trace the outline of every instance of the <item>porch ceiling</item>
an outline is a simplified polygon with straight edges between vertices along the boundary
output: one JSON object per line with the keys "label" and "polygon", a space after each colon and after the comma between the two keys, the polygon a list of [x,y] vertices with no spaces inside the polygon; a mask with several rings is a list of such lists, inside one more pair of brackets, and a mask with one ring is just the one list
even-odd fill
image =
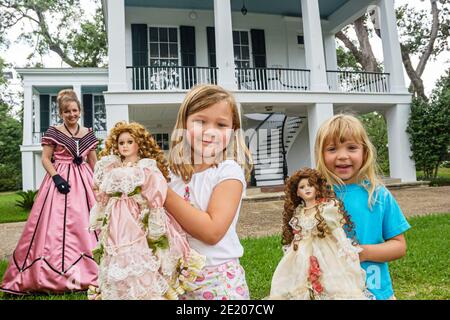
{"label": "porch ceiling", "polygon": [[[297,17],[301,17],[301,0],[285,0],[281,1],[265,0],[244,0],[248,13],[258,13]],[[131,0],[125,0],[125,6],[148,7],[179,9],[213,10],[214,4],[214,0]],[[350,0],[319,0],[319,5],[321,18],[325,19],[335,12]],[[243,5],[243,0],[231,0],[231,5],[232,11],[240,12]]]}

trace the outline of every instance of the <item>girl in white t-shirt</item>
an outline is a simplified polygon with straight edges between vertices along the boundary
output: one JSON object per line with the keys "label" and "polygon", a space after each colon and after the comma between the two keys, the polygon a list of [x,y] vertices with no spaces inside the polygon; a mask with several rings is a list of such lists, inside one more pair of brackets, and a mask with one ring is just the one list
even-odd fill
{"label": "girl in white t-shirt", "polygon": [[231,93],[216,85],[200,85],[191,89],[186,96],[180,108],[172,137],[169,162],[172,173],[165,205],[166,208],[187,232],[190,246],[206,257],[206,265],[196,283],[201,289],[180,297],[180,299],[213,299],[217,300],[238,299],[250,299],[244,271],[239,262],[239,258],[243,255],[243,250],[236,232],[236,228],[242,197],[246,188],[246,180],[250,173],[252,160],[242,135],[239,109]]}

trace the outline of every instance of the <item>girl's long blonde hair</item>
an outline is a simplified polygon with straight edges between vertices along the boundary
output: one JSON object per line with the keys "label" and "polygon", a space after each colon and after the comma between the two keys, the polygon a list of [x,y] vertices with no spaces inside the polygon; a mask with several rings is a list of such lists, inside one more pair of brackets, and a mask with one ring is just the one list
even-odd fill
{"label": "girl's long blonde hair", "polygon": [[176,123],[172,135],[169,156],[169,164],[170,168],[174,174],[181,177],[184,181],[189,182],[194,172],[193,161],[191,157],[191,148],[186,139],[187,118],[191,115],[196,113],[222,101],[226,101],[229,105],[232,111],[233,123],[232,127],[233,131],[232,137],[229,143],[225,148],[221,157],[223,160],[228,159],[233,159],[243,168],[247,179],[250,177],[252,166],[252,157],[245,143],[242,131],[240,115],[236,101],[231,93],[219,86],[215,85],[204,84],[195,86],[189,91],[183,101],[179,110]]}
{"label": "girl's long blonde hair", "polygon": [[146,129],[143,125],[135,122],[128,123],[124,121],[120,121],[111,129],[105,143],[105,147],[99,154],[100,157],[107,156],[113,154],[123,158],[119,153],[118,144],[118,139],[121,134],[126,132],[130,134],[139,146],[138,156],[141,158],[149,158],[155,160],[159,169],[168,182],[170,181],[167,161],[164,156],[164,154],[151,134]]}
{"label": "girl's long blonde hair", "polygon": [[357,183],[362,185],[369,192],[368,203],[370,209],[376,200],[375,191],[378,186],[382,185],[382,181],[379,177],[376,161],[376,150],[371,142],[363,125],[355,116],[348,114],[340,114],[334,116],[322,124],[317,133],[315,144],[315,149],[316,167],[332,184],[345,185],[343,181],[326,167],[324,159],[324,149],[331,141],[336,144],[341,143],[351,139],[363,146],[363,160],[362,165],[357,174]]}

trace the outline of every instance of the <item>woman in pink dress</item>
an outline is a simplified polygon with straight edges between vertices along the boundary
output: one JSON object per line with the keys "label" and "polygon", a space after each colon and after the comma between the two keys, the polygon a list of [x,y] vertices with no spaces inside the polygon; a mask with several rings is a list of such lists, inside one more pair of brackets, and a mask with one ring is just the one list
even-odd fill
{"label": "woman in pink dress", "polygon": [[205,258],[189,247],[185,233],[178,224],[163,208],[167,192],[167,182],[169,175],[168,167],[163,153],[145,128],[137,123],[118,122],[111,131],[106,141],[106,147],[101,154],[105,156],[96,164],[94,174],[94,187],[97,201],[91,212],[91,230],[101,230],[98,247],[93,252],[94,258],[99,264],[99,290],[95,293],[90,291],[90,298],[108,300],[177,299],[178,295],[196,289],[194,283],[204,264]]}
{"label": "woman in pink dress", "polygon": [[87,290],[90,285],[96,285],[98,269],[91,253],[97,242],[97,235],[89,230],[89,211],[96,201],[92,190],[93,176],[93,168],[97,159],[95,151],[98,141],[91,129],[80,127],[78,121],[81,111],[81,105],[75,93],[71,90],[62,90],[58,95],[57,100],[63,124],[55,127],[50,127],[42,138],[42,163],[47,172],[42,183],[20,239],[11,257],[1,285],[0,290],[13,294],[24,294],[37,292],[58,293]]}

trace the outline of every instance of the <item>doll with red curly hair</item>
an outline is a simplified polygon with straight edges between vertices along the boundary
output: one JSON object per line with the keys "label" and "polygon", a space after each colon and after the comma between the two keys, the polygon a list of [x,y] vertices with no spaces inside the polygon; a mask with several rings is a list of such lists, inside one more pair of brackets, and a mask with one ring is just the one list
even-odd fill
{"label": "doll with red curly hair", "polygon": [[111,130],[105,144],[105,148],[101,153],[102,158],[97,162],[94,172],[94,189],[97,201],[91,212],[90,229],[101,231],[98,245],[93,251],[93,255],[99,266],[99,288],[90,288],[89,297],[97,299],[110,300],[177,299],[178,295],[196,289],[194,282],[204,264],[204,257],[190,248],[184,231],[163,207],[167,192],[169,176],[168,166],[162,152],[152,136],[142,125],[135,123],[118,122]]}
{"label": "doll with red curly hair", "polygon": [[285,200],[283,216],[283,226],[282,243],[284,247],[284,255],[277,267],[273,276],[269,299],[307,300],[330,299],[367,299],[371,297],[365,287],[365,272],[360,266],[358,253],[362,250],[349,238],[353,230],[353,225],[341,202],[337,200],[334,193],[328,186],[325,178],[317,170],[309,168],[303,168],[291,176],[286,183],[285,192]]}

